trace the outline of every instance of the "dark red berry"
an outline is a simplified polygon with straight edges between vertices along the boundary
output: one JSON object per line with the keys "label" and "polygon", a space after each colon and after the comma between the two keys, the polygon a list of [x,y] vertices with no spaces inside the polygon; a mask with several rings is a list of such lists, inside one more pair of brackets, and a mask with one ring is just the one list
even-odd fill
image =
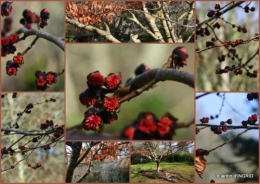
{"label": "dark red berry", "polygon": [[11,14],[12,10],[12,4],[13,2],[4,1],[6,2],[2,3],[1,8],[1,15],[4,16],[9,16]]}
{"label": "dark red berry", "polygon": [[215,11],[211,10],[210,10],[207,15],[209,17],[213,17],[215,15]]}

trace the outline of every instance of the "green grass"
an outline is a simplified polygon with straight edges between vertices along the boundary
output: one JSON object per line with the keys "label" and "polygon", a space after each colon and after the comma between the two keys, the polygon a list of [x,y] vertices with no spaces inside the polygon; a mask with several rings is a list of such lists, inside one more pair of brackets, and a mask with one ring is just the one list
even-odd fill
{"label": "green grass", "polygon": [[[181,180],[185,180],[187,182],[193,182],[194,178],[194,164],[193,162],[189,163],[183,163],[177,162],[179,163],[173,163],[161,162],[160,165],[160,171],[167,171],[168,173],[177,174]],[[148,163],[133,165],[131,165],[131,182],[145,182],[149,183],[154,182],[152,183],[164,182],[168,182],[163,180],[157,179],[152,179],[142,175],[144,171],[151,171],[156,170],[156,163],[154,162],[150,162]]]}

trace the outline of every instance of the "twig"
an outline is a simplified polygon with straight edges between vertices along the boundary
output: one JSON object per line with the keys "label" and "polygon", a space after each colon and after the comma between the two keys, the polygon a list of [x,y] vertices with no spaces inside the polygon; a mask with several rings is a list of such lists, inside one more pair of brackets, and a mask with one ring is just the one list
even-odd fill
{"label": "twig", "polygon": [[186,123],[177,123],[177,127],[175,128],[187,128],[192,125],[194,124],[194,119],[193,121]]}
{"label": "twig", "polygon": [[[229,125],[224,125],[227,126],[229,130],[236,129],[243,129],[247,128],[247,130],[258,129],[259,129],[259,126],[248,126],[250,127],[244,126],[235,126],[231,125],[233,126]],[[221,125],[206,124],[196,124],[196,126],[213,127],[212,126],[214,127],[217,126],[223,126]]]}
{"label": "twig", "polygon": [[28,52],[36,42],[39,38],[38,36],[37,36],[30,45],[31,46],[27,47],[28,48],[24,50],[21,54],[22,56]]}
{"label": "twig", "polygon": [[2,128],[1,131],[9,131],[17,133],[15,134],[20,134],[26,136],[31,136],[44,135],[51,134],[55,132],[56,130],[56,128],[48,131],[28,131],[18,130],[14,128]]}
{"label": "twig", "polygon": [[[245,2],[246,1],[240,1],[242,2],[237,2],[232,5],[228,7],[220,13],[223,13],[220,15],[222,15],[229,11]],[[202,25],[207,23],[216,18],[219,18],[215,16],[210,18],[209,19],[202,22],[197,25],[197,28],[202,26]]]}
{"label": "twig", "polygon": [[220,145],[210,150],[207,151],[211,152],[221,147],[230,142],[237,137],[243,134],[249,130],[250,129],[247,129],[245,130],[232,138]]}
{"label": "twig", "polygon": [[34,35],[40,38],[46,39],[47,40],[55,44],[61,49],[64,51],[64,41],[59,37],[54,36],[50,34],[46,33],[36,29],[29,29],[29,30],[24,27],[23,27],[16,31],[16,35],[17,33],[18,35],[23,33],[24,34],[22,38],[19,39],[19,41],[24,40],[29,36],[33,36]]}

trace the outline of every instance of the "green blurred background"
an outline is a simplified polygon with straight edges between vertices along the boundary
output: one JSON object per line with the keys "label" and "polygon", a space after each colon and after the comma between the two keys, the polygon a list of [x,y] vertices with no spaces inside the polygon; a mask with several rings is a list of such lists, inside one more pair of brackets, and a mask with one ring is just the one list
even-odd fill
{"label": "green blurred background", "polygon": [[[17,113],[22,112],[29,103],[45,102],[46,99],[55,98],[57,102],[50,102],[39,105],[35,105],[30,114],[24,113],[22,117],[19,119],[18,124],[20,126],[19,130],[25,131],[40,130],[40,124],[46,122],[46,120],[53,120],[54,124],[60,125],[64,124],[64,95],[61,93],[44,93],[40,94],[26,93],[18,93],[16,98],[12,98],[12,94],[9,94],[2,98],[2,102],[1,115],[2,113],[1,124],[2,127],[8,127],[14,124],[17,118]],[[34,167],[38,162],[42,162],[42,167],[36,170],[28,167],[25,160],[16,165],[14,169],[2,172],[2,182],[15,182],[13,183],[22,182],[39,182],[43,183],[58,182],[64,182],[64,143],[59,141],[55,146],[51,144],[51,148],[47,151],[40,148],[35,150],[28,158],[28,162]],[[20,160],[24,158],[23,154],[18,153],[11,157],[5,155],[1,162],[1,168],[4,170],[15,164]],[[2,148],[5,147],[7,148],[20,138],[22,135],[15,134],[13,135],[2,135],[1,140]],[[13,149],[24,144],[33,137],[31,136],[27,136],[14,145]],[[49,138],[47,135],[40,144],[45,144]],[[28,143],[26,147],[36,146],[37,143]]]}
{"label": "green blurred background", "polygon": [[[35,80],[35,71],[40,70],[48,72],[51,71],[56,72],[60,72],[64,67],[64,52],[57,46],[51,42],[40,38],[28,53],[24,55],[24,63],[21,68],[19,68],[16,76],[7,76],[5,68],[7,60],[12,60],[13,54],[1,58],[1,69],[2,87],[2,91],[37,91]],[[23,26],[19,22],[22,17],[23,10],[28,9],[35,13],[39,15],[41,10],[45,8],[49,10],[50,14],[50,18],[47,22],[48,26],[41,30],[42,31],[58,37],[64,37],[64,2],[28,2],[30,1],[23,2],[19,2],[15,1],[13,4],[13,9],[11,15],[13,21],[12,28],[11,32],[7,33],[8,36]],[[22,52],[29,46],[35,37],[36,36],[29,36],[25,40],[15,44],[17,47],[17,51],[14,53]],[[56,84],[52,84],[50,88],[46,89],[49,91],[64,91],[64,75],[58,76],[58,81]],[[31,27],[37,28],[36,23]],[[2,16],[2,23],[4,19]],[[23,35],[21,33],[20,37]]]}
{"label": "green blurred background", "polygon": [[[158,44],[143,44],[139,45],[135,44],[99,44],[85,45],[79,44],[76,46],[73,44],[67,44],[66,48],[66,127],[68,128],[74,125],[81,123],[84,117],[84,113],[87,109],[79,102],[79,94],[87,88],[86,81],[86,76],[91,72],[98,70],[105,76],[111,73],[122,72],[123,86],[129,77],[134,77],[134,71],[136,67],[142,63],[146,64],[151,68],[160,68],[167,60],[174,48],[178,46],[184,46],[189,53],[188,64],[183,70],[194,74],[194,44],[183,44],[179,45],[167,44],[162,45]],[[179,119],[179,122],[188,122],[194,119],[194,89],[181,83],[170,81],[166,81],[164,82],[159,82],[156,87],[129,101],[122,104],[118,116],[118,120],[104,127],[104,133],[115,134],[119,134],[125,126],[131,123],[137,116],[139,112],[145,112],[150,111],[156,114],[157,117],[161,117],[165,112],[170,112]],[[187,128],[178,129],[177,134],[173,139],[194,139],[194,126]]]}

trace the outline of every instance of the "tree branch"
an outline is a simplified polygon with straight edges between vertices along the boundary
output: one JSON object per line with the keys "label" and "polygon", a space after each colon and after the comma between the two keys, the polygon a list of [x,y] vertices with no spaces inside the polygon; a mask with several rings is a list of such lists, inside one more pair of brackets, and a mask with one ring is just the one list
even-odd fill
{"label": "tree branch", "polygon": [[230,142],[237,137],[243,134],[249,130],[250,129],[247,129],[245,130],[232,138],[220,145],[216,147],[209,150],[207,151],[211,152],[225,145]]}
{"label": "tree branch", "polygon": [[[240,1],[242,2],[237,2],[232,5],[228,7],[220,13],[223,13],[220,15],[222,15],[227,12],[240,5],[246,1]],[[202,25],[207,23],[216,18],[217,18],[219,17],[215,16],[210,18],[209,19],[202,22],[197,25],[197,28],[202,26]]]}
{"label": "tree branch", "polygon": [[66,178],[66,182],[72,182],[73,175],[74,171],[77,166],[77,161],[80,155],[80,153],[82,146],[82,142],[74,142],[71,147],[72,147],[72,153],[70,161],[67,169]]}
{"label": "tree branch", "polygon": [[[245,129],[246,127],[247,130],[258,129],[259,129],[259,126],[248,126],[250,127],[246,126],[236,126],[224,125],[227,126],[229,130],[236,129]],[[221,125],[204,124],[196,124],[196,126],[213,127],[211,126],[223,126]]]}
{"label": "tree branch", "polygon": [[75,20],[71,19],[66,16],[66,22],[70,24],[79,28],[81,28],[91,32],[98,33],[100,35],[105,37],[105,39],[111,42],[118,43],[122,43],[114,37],[110,32],[107,25],[105,23],[105,26],[107,30],[105,31],[97,28],[90,25],[86,25],[79,22]]}
{"label": "tree branch", "polygon": [[8,131],[15,132],[17,134],[21,134],[27,136],[33,136],[42,135],[46,135],[54,133],[56,130],[56,128],[49,131],[45,131],[39,132],[41,131],[26,131],[20,130],[13,128],[2,128],[1,131]]}
{"label": "tree branch", "polygon": [[146,27],[141,24],[143,23],[140,23],[140,22],[133,13],[129,11],[129,12],[132,16],[132,18],[127,18],[127,19],[132,21],[136,23],[141,29],[151,36],[156,40],[159,42],[163,43],[164,41],[161,42],[161,40],[159,40],[157,36],[152,32],[146,28]]}
{"label": "tree branch", "polygon": [[27,29],[24,27],[23,27],[16,31],[16,35],[17,33],[18,35],[23,33],[24,34],[22,38],[19,39],[19,41],[27,39],[26,38],[26,37],[35,35],[36,36],[40,38],[46,39],[47,40],[55,44],[61,49],[64,51],[64,41],[59,37],[54,36],[50,34],[46,33],[36,29]]}
{"label": "tree branch", "polygon": [[174,69],[164,68],[159,68],[155,69],[152,69],[140,75],[128,82],[127,86],[131,86],[131,90],[139,89],[140,88],[147,84],[154,79],[156,83],[160,81],[164,81],[168,80],[173,81],[180,82],[184,84],[186,84],[191,87],[194,88],[194,75],[185,71],[178,70]]}

